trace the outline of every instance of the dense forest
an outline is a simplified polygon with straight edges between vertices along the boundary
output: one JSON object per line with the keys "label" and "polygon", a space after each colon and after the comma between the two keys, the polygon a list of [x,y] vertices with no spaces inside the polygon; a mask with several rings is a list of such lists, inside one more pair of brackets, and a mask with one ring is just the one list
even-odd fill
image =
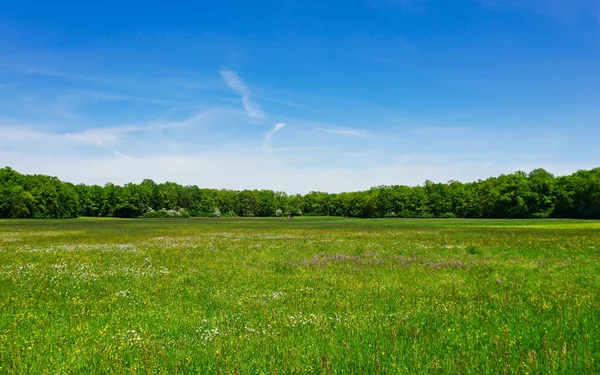
{"label": "dense forest", "polygon": [[72,218],[80,216],[95,216],[131,218],[135,217],[268,216],[281,216],[289,212],[296,215],[340,216],[370,218],[392,217],[530,218],[600,218],[600,168],[579,171],[568,176],[556,177],[541,168],[528,173],[518,172],[468,183],[453,181],[442,183],[427,181],[422,185],[412,187],[399,185],[374,187],[366,191],[342,193],[311,192],[305,195],[294,195],[268,190],[219,190],[180,185],[172,182],[158,183],[147,179],[138,184],[131,183],[121,186],[108,183],[103,186],[74,185],[46,175],[23,175],[8,167],[0,169],[0,218]]}

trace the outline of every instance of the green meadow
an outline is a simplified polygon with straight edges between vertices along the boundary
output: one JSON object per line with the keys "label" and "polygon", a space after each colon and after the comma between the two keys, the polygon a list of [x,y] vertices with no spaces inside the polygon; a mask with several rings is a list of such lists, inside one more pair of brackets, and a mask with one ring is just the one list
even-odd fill
{"label": "green meadow", "polygon": [[146,219],[0,220],[0,373],[37,374],[457,374],[600,374],[600,222],[573,220],[369,219],[317,218],[297,217],[289,222],[277,218]]}

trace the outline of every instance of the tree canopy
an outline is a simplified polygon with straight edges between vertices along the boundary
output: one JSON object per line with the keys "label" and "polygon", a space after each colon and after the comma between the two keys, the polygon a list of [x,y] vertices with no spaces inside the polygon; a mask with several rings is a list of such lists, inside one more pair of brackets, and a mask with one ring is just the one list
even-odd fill
{"label": "tree canopy", "polygon": [[0,218],[73,218],[79,216],[121,217],[125,218],[142,217],[260,216],[265,217],[286,213],[321,216],[338,216],[371,218],[394,217],[432,217],[493,218],[600,218],[600,168],[579,171],[567,176],[556,177],[542,168],[527,173],[521,171],[468,183],[453,181],[446,183],[427,181],[422,185],[412,187],[400,185],[378,186],[365,191],[340,193],[313,192],[303,195],[294,195],[268,190],[221,190],[179,185],[173,182],[156,183],[148,178],[139,184],[129,183],[122,186],[108,183],[103,186],[67,183],[50,176],[21,174],[9,167],[0,169]]}

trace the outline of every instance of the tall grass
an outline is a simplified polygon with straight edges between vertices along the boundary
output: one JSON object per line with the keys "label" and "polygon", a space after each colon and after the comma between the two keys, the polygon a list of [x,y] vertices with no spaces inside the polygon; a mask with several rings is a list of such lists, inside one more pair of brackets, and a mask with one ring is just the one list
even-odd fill
{"label": "tall grass", "polygon": [[282,219],[120,220],[0,221],[0,373],[57,374],[84,373],[359,374],[370,373],[431,374],[593,374],[600,373],[600,223],[587,221],[415,220],[370,220],[315,218],[296,218],[289,223]]}

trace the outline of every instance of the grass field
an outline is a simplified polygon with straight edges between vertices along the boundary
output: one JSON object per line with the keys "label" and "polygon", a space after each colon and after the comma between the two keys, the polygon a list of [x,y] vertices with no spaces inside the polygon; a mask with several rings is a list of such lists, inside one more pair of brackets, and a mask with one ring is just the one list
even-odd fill
{"label": "grass field", "polygon": [[372,220],[323,218],[265,219],[220,219],[158,220],[79,219],[73,220],[0,220],[0,373],[55,374],[68,373],[329,374],[600,374],[600,222],[567,220]]}

